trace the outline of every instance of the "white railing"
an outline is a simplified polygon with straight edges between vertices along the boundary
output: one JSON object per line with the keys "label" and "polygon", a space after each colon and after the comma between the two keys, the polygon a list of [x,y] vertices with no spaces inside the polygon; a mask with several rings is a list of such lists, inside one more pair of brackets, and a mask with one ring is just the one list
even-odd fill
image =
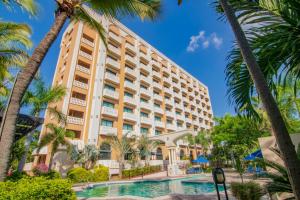
{"label": "white railing", "polygon": [[117,128],[114,127],[102,126],[100,128],[100,135],[112,135],[116,136],[117,134]]}
{"label": "white railing", "polygon": [[67,123],[74,124],[83,125],[84,121],[84,119],[82,118],[75,117],[71,116],[67,116]]}
{"label": "white railing", "polygon": [[166,124],[166,128],[170,130],[176,130],[176,126],[173,124]]}
{"label": "white railing", "polygon": [[136,52],[136,50],[135,46],[131,45],[133,44],[127,43],[125,44],[125,48],[133,52]]}
{"label": "white railing", "polygon": [[118,69],[120,69],[120,63],[118,61],[114,60],[109,57],[107,57],[106,62],[106,64]]}
{"label": "white railing", "polygon": [[146,102],[140,102],[140,107],[145,108],[149,110],[150,110],[150,104]]}
{"label": "white railing", "polygon": [[162,85],[156,82],[153,82],[153,87],[155,87],[159,89],[162,89]]}
{"label": "white railing", "polygon": [[92,42],[85,38],[82,38],[81,41],[86,44],[92,47],[94,47],[94,42]]}
{"label": "white railing", "polygon": [[127,61],[133,64],[136,64],[136,62],[135,58],[128,55],[125,55],[125,61]]}
{"label": "white railing", "polygon": [[90,69],[87,68],[83,66],[79,65],[77,65],[76,68],[77,70],[87,74],[90,74]]}
{"label": "white railing", "polygon": [[141,77],[140,75],[141,80],[142,80],[149,84],[150,86],[152,82],[152,80],[148,77],[146,77],[142,75]]}
{"label": "white railing", "polygon": [[177,114],[176,116],[176,120],[177,119],[184,121],[185,119],[186,118],[182,115]]}
{"label": "white railing", "polygon": [[170,111],[166,111],[166,115],[169,117],[175,118],[174,117],[174,113]]}
{"label": "white railing", "polygon": [[77,87],[83,88],[84,89],[88,89],[88,84],[75,80],[74,81],[73,85]]}
{"label": "white railing", "polygon": [[119,94],[116,92],[108,89],[104,89],[103,94],[104,96],[109,97],[114,99],[118,99],[119,98]]}
{"label": "white railing", "polygon": [[133,76],[137,77],[137,71],[132,69],[128,67],[125,68],[125,73],[127,73]]}
{"label": "white railing", "polygon": [[170,77],[169,78],[163,77],[163,81],[169,83],[170,85],[172,81]]}
{"label": "white railing", "polygon": [[154,112],[161,114],[163,114],[163,109],[158,107],[154,107]]}
{"label": "white railing", "polygon": [[129,120],[133,121],[137,121],[137,116],[133,113],[124,112],[123,114],[123,118]]}
{"label": "white railing", "polygon": [[149,118],[145,117],[141,117],[141,123],[143,123],[151,125],[152,124],[152,120]]}
{"label": "white railing", "polygon": [[136,105],[136,100],[133,98],[128,96],[124,96],[124,102],[127,103],[131,104]]}
{"label": "white railing", "polygon": [[79,56],[80,55],[88,59],[88,60],[92,60],[92,55],[89,54],[85,52],[80,50],[79,52]]}
{"label": "white railing", "polygon": [[116,109],[108,107],[103,106],[102,109],[102,114],[105,114],[110,116],[117,117],[118,115],[118,111]]}
{"label": "white railing", "polygon": [[72,104],[83,106],[86,106],[86,102],[87,101],[83,100],[77,98],[71,97],[70,102]]}
{"label": "white railing", "polygon": [[144,88],[140,88],[140,93],[144,94],[144,95],[152,97],[150,96],[152,96],[152,92],[149,90]]}
{"label": "white railing", "polygon": [[176,108],[178,108],[182,110],[183,108],[182,104],[180,103],[181,104],[175,103]]}
{"label": "white railing", "polygon": [[113,32],[109,32],[109,38],[110,38],[115,41],[119,43],[120,45],[121,41],[121,38],[114,33]]}
{"label": "white railing", "polygon": [[186,118],[185,121],[188,123],[192,124],[192,120],[190,118]]}
{"label": "white railing", "polygon": [[144,63],[140,63],[140,67],[144,69],[148,72],[150,73],[152,69],[151,68],[149,65],[145,65]]}
{"label": "white railing", "polygon": [[155,126],[157,127],[164,128],[164,126],[163,122],[159,121],[155,121]]}
{"label": "white railing", "polygon": [[164,92],[169,94],[172,95],[173,93],[173,91],[169,88],[164,87]]}
{"label": "white railing", "polygon": [[129,89],[137,91],[135,90],[137,90],[137,86],[135,84],[128,81],[125,81],[124,84],[125,87]]}
{"label": "white railing", "polygon": [[122,54],[121,53],[121,52],[120,48],[116,48],[116,47],[110,44],[108,44],[108,49],[109,51],[118,55]]}
{"label": "white railing", "polygon": [[162,96],[158,95],[159,94],[154,94],[154,99],[161,101],[162,101]]}
{"label": "white railing", "polygon": [[159,78],[161,78],[161,74],[159,72],[155,71],[153,71],[153,76],[155,76]]}
{"label": "white railing", "polygon": [[151,61],[152,65],[154,65],[158,67],[160,66],[158,61],[154,60]]}
{"label": "white railing", "polygon": [[140,51],[140,57],[147,61],[149,61],[151,59],[149,54],[146,54],[142,51]]}
{"label": "white railing", "polygon": [[119,77],[113,74],[109,73],[105,73],[105,79],[107,79],[113,82],[118,84],[120,81],[119,82]]}
{"label": "white railing", "polygon": [[165,103],[172,106],[174,105],[172,100],[170,99],[165,99]]}

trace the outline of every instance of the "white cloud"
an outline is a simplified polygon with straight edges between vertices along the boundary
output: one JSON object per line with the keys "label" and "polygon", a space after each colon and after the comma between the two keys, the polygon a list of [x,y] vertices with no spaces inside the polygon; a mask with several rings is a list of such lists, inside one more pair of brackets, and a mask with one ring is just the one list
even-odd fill
{"label": "white cloud", "polygon": [[201,45],[203,49],[208,49],[211,43],[216,49],[220,49],[223,43],[223,38],[217,36],[217,35],[215,32],[213,33],[208,37],[205,36],[205,30],[204,32],[203,30],[199,32],[198,35],[191,36],[190,39],[189,46],[188,44],[187,51],[189,52],[193,52],[197,50]]}
{"label": "white cloud", "polygon": [[220,48],[223,43],[223,39],[220,37],[218,37],[216,33],[212,33],[211,36],[212,43],[213,43],[216,49],[220,49]]}

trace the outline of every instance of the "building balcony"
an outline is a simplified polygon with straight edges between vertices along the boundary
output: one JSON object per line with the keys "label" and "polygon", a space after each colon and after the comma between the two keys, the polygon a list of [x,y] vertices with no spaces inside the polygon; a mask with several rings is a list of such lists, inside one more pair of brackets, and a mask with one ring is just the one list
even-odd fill
{"label": "building balcony", "polygon": [[154,107],[154,111],[155,113],[164,114],[164,112],[162,108],[158,107]]}
{"label": "building balcony", "polygon": [[140,93],[148,97],[152,97],[152,92],[148,89],[140,88]]}
{"label": "building balcony", "polygon": [[108,89],[104,89],[103,94],[104,97],[112,98],[113,99],[117,99],[115,100],[119,99],[119,94],[116,92]]}
{"label": "building balcony", "polygon": [[163,77],[163,81],[169,84],[173,83],[172,82],[172,81],[170,77],[166,78],[168,77]]}
{"label": "building balcony", "polygon": [[130,63],[128,64],[136,65],[137,63],[136,59],[133,57],[129,55],[125,55],[125,62]]}
{"label": "building balcony", "polygon": [[133,113],[123,112],[123,119],[131,121],[135,121],[133,122],[137,121],[137,116]]}
{"label": "building balcony", "polygon": [[118,70],[120,69],[120,63],[117,61],[109,57],[107,57],[106,62],[107,65],[112,67]]}
{"label": "building balcony", "polygon": [[187,97],[182,97],[183,101],[187,103],[189,103],[189,101]]}
{"label": "building balcony", "polygon": [[120,56],[121,55],[121,51],[120,48],[116,48],[116,47],[110,44],[108,44],[108,51],[115,55]]}
{"label": "building balcony", "polygon": [[181,88],[180,83],[178,81],[177,83],[173,82],[172,81],[172,86],[178,89],[179,91]]}
{"label": "building balcony", "polygon": [[182,115],[176,114],[176,119],[182,121],[186,120],[185,119],[184,115]]}
{"label": "building balcony", "polygon": [[108,36],[110,37],[108,38],[115,42],[119,44],[121,44],[121,42],[122,42],[120,37],[114,33],[113,32],[109,32]]}
{"label": "building balcony", "polygon": [[73,85],[80,88],[84,89],[88,89],[88,84],[75,80],[74,79]]}
{"label": "building balcony", "polygon": [[153,87],[158,88],[156,89],[162,90],[162,85],[156,82],[153,82]]}
{"label": "building balcony", "polygon": [[88,74],[90,74],[90,69],[80,65],[77,65],[76,68],[78,71]]}
{"label": "building balcony", "polygon": [[140,102],[140,107],[148,110],[152,110],[152,105],[151,107],[150,103],[144,102]]}
{"label": "building balcony", "polygon": [[174,130],[174,132],[177,128],[176,125],[172,124],[166,124],[166,128],[169,130]]}
{"label": "building balcony", "polygon": [[125,48],[133,53],[136,53],[136,47],[131,44],[127,43],[125,44]]}
{"label": "building balcony", "polygon": [[137,86],[135,84],[128,81],[125,81],[124,83],[124,87],[130,90],[137,91]]}
{"label": "building balcony", "polygon": [[180,103],[181,104],[175,103],[175,107],[181,110],[183,110],[183,105]]}
{"label": "building balcony", "polygon": [[112,82],[116,84],[119,84],[120,82],[119,77],[113,74],[109,73],[105,73],[105,79]]}
{"label": "building balcony", "polygon": [[185,119],[186,123],[192,124],[192,120],[193,119],[187,118]]}
{"label": "building balcony", "polygon": [[146,65],[142,63],[140,63],[140,68],[141,68],[148,72],[149,73],[150,73],[152,69],[151,68],[149,65]]}
{"label": "building balcony", "polygon": [[137,70],[129,68],[130,67],[126,67],[125,70],[125,72],[127,75],[137,77]]}
{"label": "building balcony", "polygon": [[173,91],[169,88],[164,87],[164,89],[163,89],[165,93],[170,94],[168,95],[173,95]]}
{"label": "building balcony", "polygon": [[152,59],[151,64],[157,67],[160,67],[160,65],[158,61],[154,60],[153,61]]}
{"label": "building balcony", "polygon": [[133,130],[122,130],[122,134],[125,135],[127,135],[127,137],[133,137],[137,136],[136,132]]}
{"label": "building balcony", "polygon": [[153,122],[151,118],[143,117],[140,118],[141,122],[141,123],[149,125],[152,125]]}
{"label": "building balcony", "polygon": [[110,135],[117,136],[117,128],[113,127],[104,126],[100,126],[100,135]]}
{"label": "building balcony", "polygon": [[118,115],[118,111],[116,109],[108,107],[104,107],[103,105],[102,110],[102,115],[112,116],[113,117],[117,117]]}
{"label": "building balcony", "polygon": [[94,47],[94,42],[92,42],[85,38],[81,38],[81,41],[85,44],[89,45],[90,47]]}
{"label": "building balcony", "polygon": [[162,102],[163,100],[162,96],[158,95],[159,94],[154,94],[154,99],[159,101]]}
{"label": "building balcony", "polygon": [[84,119],[82,118],[71,116],[67,116],[67,123],[72,124],[83,125],[84,123]]}
{"label": "building balcony", "polygon": [[145,54],[144,52],[140,51],[140,58],[141,58],[149,62],[151,59],[149,54]]}
{"label": "building balcony", "polygon": [[165,104],[172,106],[174,106],[174,104],[172,100],[173,99],[165,99]]}
{"label": "building balcony", "polygon": [[155,126],[155,127],[164,128],[164,123],[161,121],[156,121],[154,122]]}
{"label": "building balcony", "polygon": [[85,52],[80,50],[79,53],[79,55],[89,60],[92,60],[92,55],[89,54]]}
{"label": "building balcony", "polygon": [[161,74],[159,72],[155,71],[152,72],[154,78],[155,77],[160,79],[161,78]]}
{"label": "building balcony", "polygon": [[82,106],[86,106],[86,101],[84,100],[72,97],[70,99],[70,103],[76,105]]}
{"label": "building balcony", "polygon": [[143,81],[149,85],[153,84],[152,83],[152,80],[148,77],[142,76],[140,76],[141,81]]}
{"label": "building balcony", "polygon": [[134,105],[134,107],[137,103],[135,99],[131,97],[125,96],[124,97],[124,103],[131,104],[129,105]]}
{"label": "building balcony", "polygon": [[174,113],[170,111],[166,111],[166,116],[170,118],[174,118]]}

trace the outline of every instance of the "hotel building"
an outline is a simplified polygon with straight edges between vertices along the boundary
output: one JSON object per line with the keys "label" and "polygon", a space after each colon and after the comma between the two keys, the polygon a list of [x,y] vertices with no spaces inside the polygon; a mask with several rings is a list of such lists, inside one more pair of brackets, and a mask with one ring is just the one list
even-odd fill
{"label": "hotel building", "polygon": [[[213,126],[213,116],[211,104],[207,87],[132,31],[117,21],[110,21],[96,14],[95,18],[102,23],[107,32],[107,48],[95,30],[80,22],[70,24],[63,35],[60,47],[60,52],[54,76],[53,85],[61,85],[67,87],[67,94],[63,100],[52,105],[67,115],[67,123],[66,128],[76,133],[73,143],[80,145],[93,144],[100,146],[105,139],[110,134],[121,136],[126,133],[137,136],[144,134],[151,136],[160,135],[188,129],[197,131],[208,130]],[[37,162],[49,162],[47,149],[42,156],[43,151],[39,154]],[[163,145],[156,156],[160,159],[169,159]],[[177,145],[184,150],[183,154],[197,154],[195,149],[191,152],[186,152],[184,141],[178,141]],[[54,122],[53,116],[46,112],[45,119],[45,124]],[[113,151],[111,155],[103,154],[106,159],[114,160],[115,156]],[[44,126],[42,132],[46,132]]]}

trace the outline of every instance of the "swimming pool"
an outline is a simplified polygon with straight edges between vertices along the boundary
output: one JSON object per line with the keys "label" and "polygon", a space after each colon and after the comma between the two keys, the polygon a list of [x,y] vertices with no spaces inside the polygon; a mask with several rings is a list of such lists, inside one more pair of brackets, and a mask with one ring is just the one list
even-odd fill
{"label": "swimming pool", "polygon": [[[153,181],[144,181],[129,183],[117,184],[99,185],[92,188],[81,191],[76,193],[78,197],[90,198],[91,197],[102,197],[125,196],[136,196],[141,197],[152,198],[156,197],[163,196],[174,193],[193,195],[200,194],[205,194],[215,192],[215,187],[213,183],[206,182],[198,183],[192,183],[180,182],[184,179],[177,179],[175,180]],[[219,189],[223,192],[223,187]]]}

